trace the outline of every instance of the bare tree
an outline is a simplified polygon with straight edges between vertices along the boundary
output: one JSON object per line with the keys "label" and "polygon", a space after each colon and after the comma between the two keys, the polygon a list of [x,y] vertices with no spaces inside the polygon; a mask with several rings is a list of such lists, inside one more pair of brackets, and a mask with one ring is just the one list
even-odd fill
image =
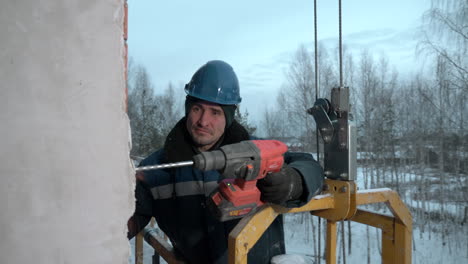
{"label": "bare tree", "polygon": [[278,139],[279,137],[279,131],[281,131],[281,125],[278,121],[278,112],[270,108],[271,109],[265,109],[263,113],[263,116],[262,125],[265,132],[265,137],[271,139]]}
{"label": "bare tree", "polygon": [[156,100],[158,104],[158,117],[160,125],[161,135],[166,136],[177,122],[182,116],[181,103],[178,99],[179,98],[176,94],[173,84],[169,83],[166,89],[162,95],[156,96]]}
{"label": "bare tree", "polygon": [[[440,214],[445,218],[444,208],[449,194],[446,190],[447,172],[459,173],[458,182],[463,185],[462,177],[466,170],[464,165],[468,162],[467,151],[468,139],[466,131],[466,116],[468,112],[466,102],[466,95],[468,91],[468,62],[467,58],[468,44],[468,2],[464,0],[432,0],[430,9],[423,15],[423,36],[418,46],[418,51],[433,59],[431,85],[419,90],[421,96],[429,107],[426,112],[431,113],[428,118],[430,127],[425,127],[430,133],[426,145],[432,146],[428,156],[428,165],[438,169],[440,180]],[[462,191],[464,201],[468,200],[468,195]]]}
{"label": "bare tree", "polygon": [[302,132],[302,137],[304,144],[306,150],[313,151],[314,139],[315,123],[306,112],[313,104],[315,100],[314,97],[314,73],[312,63],[312,57],[304,45],[300,45],[294,55],[291,64],[290,64],[286,75],[288,84],[287,88],[292,102],[294,102],[291,108],[291,121],[293,121],[296,128]]}
{"label": "bare tree", "polygon": [[[277,131],[276,133],[278,137],[285,138],[290,137],[297,138],[301,135],[297,133],[297,129],[294,125],[294,103],[288,95],[287,89],[284,88],[280,90],[277,96],[276,101],[278,109],[275,115],[275,120],[277,123]],[[308,117],[312,119],[312,116]]]}
{"label": "bare tree", "polygon": [[334,87],[339,87],[339,67],[338,52],[338,48],[335,49],[334,56],[334,60],[331,59],[327,48],[320,42],[318,50],[318,73],[319,93],[318,97],[325,98],[330,98],[331,90]]}
{"label": "bare tree", "polygon": [[454,77],[466,85],[458,88],[464,89],[468,89],[467,85],[468,67],[466,56],[468,47],[468,2],[465,0],[432,0],[430,9],[423,15],[423,38],[419,46],[420,51],[426,50],[434,53],[441,58],[447,61],[454,70]]}
{"label": "bare tree", "polygon": [[161,128],[158,124],[158,107],[154,93],[154,89],[147,71],[144,66],[131,64],[129,68],[129,79],[128,112],[132,133],[132,146],[131,155],[138,156],[143,156],[148,154],[158,148],[161,144],[162,139],[161,132]]}
{"label": "bare tree", "polygon": [[363,154],[365,174],[370,173],[369,177],[365,176],[365,184],[367,189],[369,186],[367,180],[370,179],[370,187],[375,185],[374,171],[372,168],[376,165],[372,162],[375,158],[374,155],[376,139],[375,140],[376,135],[374,132],[376,111],[378,107],[375,96],[377,88],[378,82],[376,74],[375,63],[371,54],[366,50],[362,51],[359,63],[359,67],[357,81],[360,88],[359,92],[359,96],[357,101],[359,110],[356,112],[357,116],[356,117],[358,122],[359,134],[358,141]]}
{"label": "bare tree", "polygon": [[[468,145],[466,134],[466,116],[468,113],[468,109],[466,105],[466,95],[468,91],[468,62],[467,58],[468,44],[468,2],[465,0],[431,0],[431,8],[423,15],[423,36],[418,46],[418,51],[433,59],[434,74],[435,78],[434,82],[438,84],[434,89],[424,94],[426,101],[429,102],[438,113],[439,118],[436,126],[441,126],[441,122],[448,122],[444,125],[443,138],[453,132],[452,139],[455,135],[460,138],[458,144],[450,144],[451,141],[445,142],[445,147],[451,149],[439,154],[447,157],[447,161],[454,161],[446,166],[457,171],[463,170],[463,165],[468,159],[465,151],[461,151],[461,147]],[[453,107],[453,111],[447,111],[447,104]],[[457,155],[453,153],[461,153],[461,155]]]}
{"label": "bare tree", "polygon": [[244,112],[244,114],[241,113],[240,109],[240,105],[236,108],[235,115],[235,119],[247,130],[250,135],[254,135],[257,129],[257,127],[250,123],[248,119],[249,115],[247,108]]}

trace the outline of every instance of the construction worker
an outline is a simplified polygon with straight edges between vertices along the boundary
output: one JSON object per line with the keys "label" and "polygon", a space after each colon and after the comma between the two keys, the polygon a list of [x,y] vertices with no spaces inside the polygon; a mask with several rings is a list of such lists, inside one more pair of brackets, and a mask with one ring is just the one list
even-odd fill
{"label": "construction worker", "polygon": [[[136,198],[136,209],[134,215],[128,221],[129,239],[133,237],[146,226],[151,217],[155,217],[159,227],[170,239],[177,253],[189,263],[227,263],[228,235],[240,219],[223,222],[218,221],[206,206],[206,198],[218,185],[220,174],[216,171],[203,172],[192,167],[181,167],[171,169],[146,171],[137,175]],[[237,106],[241,101],[237,76],[230,65],[222,61],[209,61],[195,72],[191,80],[185,87],[187,95],[185,103],[185,117],[178,122],[167,137],[163,148],[153,153],[141,162],[139,166],[145,166],[191,160],[193,156],[200,152],[218,149],[222,146],[253,138],[233,117]],[[277,173],[271,173],[257,183],[263,201],[277,204],[288,207],[300,207],[306,203],[321,190],[323,182],[323,170],[310,154],[285,153],[285,166]],[[266,231],[248,254],[248,263],[269,263],[273,256],[285,253],[283,221],[282,217],[278,217]]]}

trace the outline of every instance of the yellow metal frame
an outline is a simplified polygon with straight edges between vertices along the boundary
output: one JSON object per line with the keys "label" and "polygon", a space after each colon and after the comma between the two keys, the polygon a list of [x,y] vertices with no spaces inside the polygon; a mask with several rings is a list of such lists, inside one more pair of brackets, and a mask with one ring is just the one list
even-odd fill
{"label": "yellow metal frame", "polygon": [[[336,242],[337,238],[336,221],[350,220],[382,229],[382,263],[386,264],[395,263],[407,264],[411,263],[411,248],[412,218],[408,209],[401,200],[397,193],[387,188],[361,191],[356,191],[356,184],[351,181],[326,180],[326,191],[321,195],[316,196],[307,204],[299,208],[286,208],[275,205],[269,205],[262,208],[255,214],[242,219],[229,235],[229,264],[247,264],[247,253],[279,214],[305,212],[309,211],[314,215],[327,219],[326,263],[331,264],[336,263]],[[385,202],[393,214],[393,217],[358,209],[357,205],[371,204]]]}
{"label": "yellow metal frame", "polygon": [[[327,219],[326,264],[336,264],[337,221],[349,220],[375,227],[382,230],[382,264],[411,264],[411,255],[412,217],[409,211],[396,192],[387,188],[358,191],[353,181],[339,181],[326,179],[325,190],[322,194],[315,197],[307,204],[299,208],[287,208],[272,204],[266,205],[253,215],[244,217],[230,233],[228,242],[229,252],[229,264],[247,264],[247,254],[278,215],[287,213],[310,212],[314,215]],[[173,255],[173,251],[157,239],[152,239],[151,244],[168,263],[182,263]],[[386,203],[394,217],[364,210],[357,209],[357,205],[373,204],[375,203]],[[136,257],[143,253],[137,249]]]}

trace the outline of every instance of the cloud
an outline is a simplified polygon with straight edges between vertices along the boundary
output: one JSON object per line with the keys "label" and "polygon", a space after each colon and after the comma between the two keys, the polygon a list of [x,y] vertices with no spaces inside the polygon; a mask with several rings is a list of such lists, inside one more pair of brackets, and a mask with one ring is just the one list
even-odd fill
{"label": "cloud", "polygon": [[[413,27],[405,30],[398,30],[390,28],[384,28],[376,30],[368,30],[354,33],[343,36],[343,42],[347,49],[355,58],[359,58],[362,51],[366,49],[377,59],[383,55],[389,60],[389,69],[397,68],[401,76],[418,68],[418,62],[415,56],[415,49],[417,42],[417,28]],[[282,86],[286,81],[285,72],[297,47],[294,49],[286,50],[271,56],[268,58],[243,67],[239,72],[239,77],[244,93],[243,107],[249,108],[250,117],[256,120],[261,120],[261,115],[269,105],[275,105],[277,95]],[[334,52],[338,42],[338,38],[328,38],[320,41],[328,50],[330,56],[335,56],[330,52]],[[313,52],[313,43],[305,43],[309,50]]]}

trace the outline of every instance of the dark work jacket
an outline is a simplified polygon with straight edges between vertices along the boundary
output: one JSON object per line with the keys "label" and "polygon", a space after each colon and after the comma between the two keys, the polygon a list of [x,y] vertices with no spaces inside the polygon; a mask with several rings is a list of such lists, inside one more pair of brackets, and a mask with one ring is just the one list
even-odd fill
{"label": "dark work jacket", "polygon": [[[239,221],[239,219],[224,222],[219,222],[206,206],[206,199],[217,186],[221,175],[216,171],[201,171],[190,166],[171,169],[144,171],[144,181],[137,181],[135,218],[154,216],[160,229],[168,236],[177,252],[190,263],[227,263],[228,235]],[[286,202],[283,206],[292,207],[302,206],[321,190],[323,182],[322,169],[310,154],[298,153],[285,153],[285,163],[299,171],[303,178],[303,195],[299,200]],[[192,148],[190,140],[185,128],[185,119],[182,119],[169,135],[164,148],[153,153],[140,163],[140,166],[145,166],[185,160],[190,160],[196,151]],[[248,254],[248,263],[269,263],[273,256],[285,253],[283,219],[280,215],[266,231]],[[226,132],[218,147],[249,139],[247,132],[235,121],[232,126]]]}

